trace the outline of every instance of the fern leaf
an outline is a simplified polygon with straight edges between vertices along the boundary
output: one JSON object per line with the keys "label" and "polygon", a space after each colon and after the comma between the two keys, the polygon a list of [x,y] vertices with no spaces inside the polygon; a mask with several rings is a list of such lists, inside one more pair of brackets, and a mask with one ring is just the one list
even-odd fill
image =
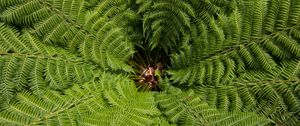
{"label": "fern leaf", "polygon": [[[183,92],[185,93],[173,94],[168,94],[162,93],[157,96],[158,101],[159,105],[163,108],[164,113],[172,123],[175,123],[183,125],[223,125],[221,124],[228,125],[234,125],[235,123],[254,124],[259,124],[263,125],[268,123],[269,121],[252,113],[253,114],[233,113],[228,113],[220,111],[208,106],[207,103],[202,102],[193,92]],[[173,97],[169,97],[168,95],[173,95]],[[251,115],[253,116],[248,116]]]}
{"label": "fern leaf", "polygon": [[298,45],[299,46],[294,39],[290,38],[287,36],[283,34],[276,34],[278,35],[274,36],[276,40],[274,40],[280,44],[282,44],[282,46],[286,47],[291,53],[297,57],[298,57],[299,53],[298,51],[299,51]]}
{"label": "fern leaf", "polygon": [[265,15],[265,11],[267,7],[267,1],[263,0],[258,0],[254,1],[253,9],[255,10],[253,14],[253,23],[252,36],[255,37],[260,36],[262,32],[263,20]]}
{"label": "fern leaf", "polygon": [[5,60],[1,61],[4,63],[1,69],[2,69],[1,76],[0,87],[1,85],[1,97],[4,97],[6,99],[11,99],[13,95],[13,89],[15,88],[13,80],[15,70],[18,64],[17,65],[18,59],[15,57],[6,57],[6,59],[2,58]]}
{"label": "fern leaf", "polygon": [[285,27],[286,27],[288,19],[290,8],[290,0],[281,0],[280,3],[278,14],[278,16],[276,22],[276,29],[280,30],[281,29]]}
{"label": "fern leaf", "polygon": [[16,7],[10,7],[3,11],[0,17],[1,19],[6,21],[7,22],[19,24],[24,24],[26,25],[31,24],[40,20],[41,19],[50,15],[49,11],[47,9],[43,8],[39,1],[40,0],[35,0],[26,2],[22,1],[12,1],[10,2],[15,2],[14,5]]}
{"label": "fern leaf", "polygon": [[[31,23],[25,23],[25,25],[33,25],[32,32],[38,36],[42,38],[43,42],[49,45],[56,45],[63,46],[67,45],[72,51],[76,51],[84,38],[85,35],[89,36],[93,38],[97,38],[101,39],[110,31],[116,30],[111,27],[107,29],[100,30],[96,28],[90,29],[90,23],[97,22],[102,19],[106,19],[111,16],[116,17],[116,20],[109,22],[120,23],[118,22],[113,22],[118,20],[118,15],[117,14],[125,12],[124,6],[122,6],[125,2],[112,2],[108,1],[99,3],[99,8],[92,10],[90,17],[83,16],[88,12],[85,8],[85,3],[81,0],[56,0],[54,1],[24,1],[16,6],[10,7],[16,11],[12,11],[6,10],[9,12],[15,12],[20,18],[16,18],[14,15],[13,18],[10,22],[18,23],[16,21],[26,22],[26,21]],[[109,64],[115,61],[118,62],[114,65],[110,65],[115,69],[122,69],[123,66],[126,71],[130,71],[128,66],[125,65],[124,61],[128,59],[133,53],[133,49],[128,41],[124,39],[117,39],[117,42],[126,43],[121,45],[123,46],[124,50],[120,53],[113,50],[105,50],[103,55],[107,55],[107,53],[111,53],[108,58],[115,59],[111,62],[107,59],[104,60],[105,64]],[[23,12],[23,10],[28,8],[32,8],[31,10],[25,13],[21,13],[17,11]],[[104,26],[109,23],[103,22],[96,26]],[[115,49],[111,45],[110,47],[105,47],[103,48]],[[47,13],[39,10],[44,10],[47,9]],[[117,66],[118,63],[122,64],[121,66]],[[115,7],[112,5],[117,5],[120,7]],[[108,46],[106,43],[102,46]],[[122,31],[118,31],[124,35]],[[124,60],[116,60],[120,58]],[[127,53],[124,53],[125,48]],[[100,33],[95,31],[101,31]],[[128,48],[131,51],[127,51]],[[106,67],[107,65],[102,66]],[[120,15],[121,17],[124,15]],[[104,27],[97,27],[102,28]]]}
{"label": "fern leaf", "polygon": [[273,32],[274,30],[275,25],[277,16],[278,14],[280,2],[280,0],[272,0],[274,1],[270,1],[269,8],[266,16],[265,23],[264,27],[266,31]]}
{"label": "fern leaf", "polygon": [[28,49],[25,44],[20,41],[18,37],[18,35],[19,35],[15,29],[12,29],[7,27],[3,24],[0,24],[0,32],[1,42],[0,49],[3,49],[3,51],[9,51],[10,49],[14,51],[23,52],[28,50]]}
{"label": "fern leaf", "polygon": [[[0,6],[0,125],[6,126],[25,125],[73,125],[186,125],[281,125],[296,126],[300,124],[300,100],[299,47],[300,32],[299,28],[300,14],[300,4],[299,0],[155,0],[26,0],[1,0]],[[153,73],[155,81],[155,91],[140,91],[134,83],[143,81],[132,80],[128,78],[133,76],[145,79],[144,74],[139,77],[139,63],[154,69],[157,73]],[[138,60],[135,64],[131,60]]]}
{"label": "fern leaf", "polygon": [[290,6],[291,4],[290,10],[288,24],[292,25],[296,25],[299,20],[300,12],[300,2],[296,0],[292,0]]}

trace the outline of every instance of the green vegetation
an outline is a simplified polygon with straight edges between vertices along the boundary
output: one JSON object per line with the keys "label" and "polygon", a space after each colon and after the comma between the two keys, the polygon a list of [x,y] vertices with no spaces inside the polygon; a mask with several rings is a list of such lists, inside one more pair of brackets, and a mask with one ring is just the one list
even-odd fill
{"label": "green vegetation", "polygon": [[176,125],[199,126],[244,126],[257,125],[300,126],[300,0],[0,0],[0,126],[30,126],[37,125],[66,126],[70,125],[107,126],[141,125],[160,126]]}

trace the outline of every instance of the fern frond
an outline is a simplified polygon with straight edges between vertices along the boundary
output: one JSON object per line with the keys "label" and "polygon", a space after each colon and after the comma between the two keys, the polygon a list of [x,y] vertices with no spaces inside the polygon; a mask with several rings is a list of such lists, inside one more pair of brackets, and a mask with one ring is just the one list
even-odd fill
{"label": "fern frond", "polygon": [[[94,9],[88,10],[85,8],[86,4],[83,0],[68,0],[42,1],[36,0],[34,1],[23,1],[22,3],[18,3],[19,6],[15,6],[9,7],[13,10],[4,10],[3,14],[4,13],[14,13],[12,14],[8,14],[7,19],[9,22],[18,24],[17,20],[18,21],[23,22],[31,22],[23,24],[33,26],[32,32],[39,37],[48,45],[61,46],[68,47],[71,51],[75,52],[85,40],[85,36],[89,37],[90,39],[95,40],[92,44],[98,43],[102,43],[102,47],[109,50],[103,50],[104,53],[96,54],[100,56],[102,55],[105,57],[100,65],[104,65],[101,67],[105,67],[109,66],[113,69],[120,69],[124,68],[125,71],[130,71],[129,66],[125,62],[134,53],[133,48],[126,34],[122,30],[118,31],[118,34],[114,34],[114,38],[109,38],[113,41],[117,43],[123,43],[119,45],[110,46],[106,44],[103,40],[103,36],[106,36],[109,32],[118,30],[118,28],[115,29],[116,25],[112,25],[115,27],[103,27],[108,24],[123,23],[123,21],[119,19],[129,12],[123,7],[126,7],[124,1],[107,1],[99,3],[99,7]],[[116,17],[115,20],[110,20],[107,24],[108,17]],[[28,9],[31,8],[31,11],[24,13],[22,9]],[[120,35],[125,37],[122,39],[115,38]],[[39,10],[47,10],[45,12]],[[102,19],[106,19],[104,23]],[[100,62],[92,60],[97,63]],[[93,24],[97,21],[96,25]],[[121,47],[124,50],[120,50]]]}
{"label": "fern frond", "polygon": [[252,37],[254,37],[261,36],[262,32],[263,22],[263,20],[266,14],[267,2],[266,0],[257,0],[255,1],[254,2],[253,9],[254,11],[253,16],[252,20],[253,18],[253,22]]}
{"label": "fern frond", "polygon": [[299,61],[297,60],[293,60],[291,61],[285,61],[281,63],[282,67],[280,70],[281,72],[278,73],[282,74],[280,75],[286,79],[291,79],[298,78],[299,76]]}
{"label": "fern frond", "polygon": [[253,124],[265,125],[269,123],[270,122],[266,119],[252,113],[252,114],[235,113],[235,112],[231,113],[223,112],[224,111],[219,111],[212,107],[209,107],[207,103],[201,101],[199,97],[197,97],[192,91],[186,92],[175,91],[177,92],[172,92],[171,94],[161,93],[157,95],[157,100],[164,113],[168,118],[170,122],[179,124],[184,125],[234,125],[235,123],[248,125]]}
{"label": "fern frond", "polygon": [[[47,91],[41,98],[28,92],[19,93],[17,96],[17,100],[12,102],[4,108],[6,109],[0,112],[1,125],[17,125],[15,124],[24,125],[95,125],[99,124],[116,125],[124,125],[128,124],[137,125],[153,124],[152,116],[158,115],[159,113],[155,106],[153,94],[147,92],[138,92],[131,80],[122,77],[110,74],[100,74],[100,80],[95,80],[95,82],[87,83],[81,86],[75,85],[71,88],[67,90],[63,94],[55,91]],[[101,85],[110,85],[112,89],[103,89]],[[112,104],[112,101],[119,101],[118,104]],[[111,80],[112,77],[117,77],[113,80]],[[103,82],[110,82],[108,83],[101,83]],[[108,92],[111,95],[107,95]]]}
{"label": "fern frond", "polygon": [[274,30],[275,25],[276,21],[276,18],[278,14],[280,2],[280,0],[274,0],[269,2],[269,6],[267,7],[269,7],[265,20],[266,20],[265,23],[264,28],[266,31],[273,32]]}
{"label": "fern frond", "polygon": [[167,72],[173,76],[171,78],[169,78],[175,82],[173,83],[179,83],[180,85],[186,83],[188,80],[195,81],[191,78],[189,77],[193,75],[198,75],[194,73],[190,70],[192,69],[188,69],[186,70],[173,71],[169,71]]}
{"label": "fern frond", "polygon": [[300,10],[300,2],[296,0],[292,0],[290,6],[291,4],[290,9],[288,24],[291,25],[297,25],[297,22],[299,22]]}
{"label": "fern frond", "polygon": [[40,3],[39,0],[36,0],[25,2],[22,0],[22,2],[19,0],[15,1],[10,1],[13,2],[9,5],[12,5],[8,7],[2,12],[1,13],[0,19],[5,21],[7,22],[19,24],[24,25],[29,25],[42,19],[50,15],[50,13],[48,9],[44,8],[43,7]]}
{"label": "fern frond", "polygon": [[288,20],[289,16],[290,6],[290,0],[285,0],[287,1],[281,0],[279,6],[278,14],[275,27],[276,27],[276,29],[280,30],[286,27],[287,25]]}
{"label": "fern frond", "polygon": [[240,39],[241,29],[241,25],[240,27],[241,23],[240,24],[241,19],[240,21],[241,16],[240,11],[239,13],[238,9],[235,9],[231,16],[230,15],[229,20],[232,21],[228,23],[230,23],[229,26],[232,31],[231,34],[233,42],[234,41],[239,41]]}
{"label": "fern frond", "polygon": [[[30,86],[30,89],[37,94],[41,94],[46,87],[54,89],[63,89],[69,87],[73,82],[77,81],[75,82],[81,83],[90,80],[92,76],[92,72],[90,68],[81,65],[76,63],[71,63],[66,61],[60,60],[49,60],[41,58],[35,57],[15,57],[13,54],[8,56],[1,56],[2,62],[6,64],[1,69],[2,73],[0,74],[3,76],[0,80],[2,81],[1,86],[5,86],[2,89],[10,92],[7,92],[2,96],[12,94],[16,90],[23,90],[26,86]],[[6,100],[9,100],[8,96]],[[10,72],[12,70],[15,72]],[[82,73],[77,73],[80,71]]]}
{"label": "fern frond", "polygon": [[251,20],[253,17],[253,13],[251,13],[255,11],[253,9],[254,3],[254,1],[245,1],[244,5],[246,8],[250,8],[249,9],[245,9],[244,13],[242,19],[243,17],[242,23],[243,21],[242,26],[241,39],[247,41],[249,41],[251,36],[252,26],[252,20]]}
{"label": "fern frond", "polygon": [[290,37],[284,34],[276,34],[274,37],[276,42],[283,46],[284,47],[286,47],[290,53],[292,53],[295,57],[299,57],[299,46],[297,42],[297,41]]}
{"label": "fern frond", "polygon": [[138,11],[138,14],[146,12],[147,10],[151,8],[152,2],[153,1],[143,2],[144,3],[137,1],[136,2],[137,4],[141,4]]}
{"label": "fern frond", "polygon": [[296,61],[285,62],[273,72],[269,73],[261,72],[251,72],[244,74],[239,78],[233,80],[231,84],[224,86],[205,86],[195,87],[197,93],[202,97],[200,98],[207,102],[212,106],[215,106],[221,110],[234,111],[238,110],[247,111],[251,111],[268,116],[278,124],[284,124],[297,125],[298,121],[295,121],[299,112],[299,106],[300,106],[298,97],[299,93],[298,86],[299,80],[298,76],[299,72],[299,69],[297,69],[298,61],[294,60]]}
{"label": "fern frond", "polygon": [[[145,32],[144,33],[147,38],[149,38],[149,44],[152,49],[156,48],[156,47],[160,46],[164,49],[167,50],[167,48],[173,44],[176,44],[176,39],[188,29],[191,27],[191,18],[195,17],[195,13],[193,8],[190,4],[190,3],[182,1],[157,1],[153,0],[155,1],[144,3],[142,4],[140,8],[139,13],[143,13],[143,28]],[[146,30],[150,30],[153,31],[153,34],[147,34],[150,32]],[[166,34],[166,36],[159,36],[162,34]]]}
{"label": "fern frond", "polygon": [[[186,86],[190,86],[191,82],[197,82],[217,85],[219,78],[223,77],[223,74],[229,81],[233,78],[246,70],[258,70],[273,71],[280,61],[298,57],[298,52],[299,46],[297,42],[298,34],[298,26],[296,25],[291,28],[282,29],[278,27],[278,17],[276,8],[284,7],[286,5],[280,5],[280,1],[272,1],[268,2],[264,0],[259,0],[255,1],[242,1],[238,7],[229,16],[221,15],[215,19],[212,17],[209,24],[198,22],[197,28],[192,32],[193,36],[190,40],[189,44],[182,49],[184,51],[173,54],[172,63],[176,69],[169,73],[177,76],[171,77],[172,80],[181,80],[180,85],[187,83],[190,83]],[[189,79],[183,76],[179,77],[178,75],[190,75],[191,69],[193,69],[193,73],[201,73],[202,69],[197,66],[205,66],[207,71],[204,77],[202,76],[196,79],[192,76],[189,82],[187,80]],[[226,58],[232,60],[234,65],[232,68],[227,69],[224,63]],[[189,58],[183,63],[181,63],[181,57]],[[217,65],[211,64],[214,60]],[[185,51],[185,56],[180,54]],[[230,76],[224,74],[226,73],[231,73]],[[282,25],[282,27],[286,27],[286,25]],[[287,1],[281,1],[285,3]],[[212,73],[216,73],[213,76]],[[179,81],[173,81],[176,83]],[[274,31],[275,28],[277,32]]]}
{"label": "fern frond", "polygon": [[8,6],[10,6],[14,4],[17,4],[23,1],[21,0],[13,0],[9,1],[1,1],[0,5],[3,9],[4,8]]}
{"label": "fern frond", "polygon": [[0,35],[1,39],[0,37],[1,42],[0,47],[1,51],[6,52],[10,50],[12,50],[16,51],[21,52],[29,50],[24,43],[23,43],[18,39],[19,33],[14,29],[7,27],[2,23],[0,25]]}
{"label": "fern frond", "polygon": [[[1,125],[13,125],[17,124],[22,125],[77,125],[77,122],[74,120],[78,117],[77,112],[81,105],[85,105],[79,103],[84,101],[89,102],[86,99],[86,94],[74,96],[74,95],[67,97],[58,92],[50,91],[45,93],[45,95],[41,98],[37,97],[32,94],[27,92],[19,93],[17,96],[17,100],[7,105],[6,109],[0,113],[1,118],[6,120],[0,122]],[[71,89],[76,90],[76,86]],[[95,100],[92,96],[91,99]],[[70,97],[75,97],[71,99]]]}
{"label": "fern frond", "polygon": [[1,89],[1,97],[8,99],[12,98],[13,94],[13,90],[15,87],[13,80],[14,72],[16,71],[16,67],[18,60],[18,59],[14,57],[11,57],[6,60],[6,62],[3,58],[2,61],[3,65],[1,65],[1,79],[0,83]]}
{"label": "fern frond", "polygon": [[222,77],[223,77],[225,69],[224,70],[224,65],[221,61],[220,63],[220,59],[217,59],[213,61],[214,64],[212,65],[216,68],[215,69],[213,73],[215,73],[215,74],[212,79],[213,79],[213,83],[218,84],[220,83]]}
{"label": "fern frond", "polygon": [[257,60],[261,66],[262,68],[262,69],[266,70],[270,70],[275,67],[276,64],[275,63],[270,56],[266,53],[264,53],[264,52],[261,48],[260,49],[258,45],[254,43],[255,44],[250,45],[250,49],[253,54],[255,58],[253,59],[257,59]]}
{"label": "fern frond", "polygon": [[[154,103],[154,98],[152,94],[147,92],[142,93],[137,91],[137,89],[131,81],[125,80],[118,80],[117,83],[111,83],[114,87],[110,90],[104,90],[104,98],[108,105],[108,107],[99,110],[83,118],[83,120],[78,124],[85,125],[128,125],[126,124],[135,125],[149,125],[154,123],[151,117],[159,114],[159,111],[155,108]],[[111,79],[107,81],[113,82]],[[105,78],[101,79],[105,81]],[[101,83],[105,85],[105,83]]]}
{"label": "fern frond", "polygon": [[[168,0],[1,0],[0,6],[0,125],[6,126],[25,125],[48,125],[52,126],[77,125],[184,125],[236,125],[240,126],[255,125],[279,125],[298,126],[300,122],[300,73],[300,44],[300,4],[299,0]],[[148,82],[150,73],[150,80],[147,86],[156,87],[153,91],[142,91],[133,83]]]}
{"label": "fern frond", "polygon": [[167,119],[163,116],[162,116],[160,117],[159,117],[155,119],[155,123],[154,126],[162,126],[160,125],[169,126],[176,126],[176,124],[170,124]]}
{"label": "fern frond", "polygon": [[93,71],[92,73],[93,66],[81,63],[83,60],[75,55],[70,54],[69,52],[60,48],[55,48],[44,44],[35,37],[31,35],[27,30],[23,30],[22,34],[13,29],[3,24],[1,26],[1,36],[2,44],[0,45],[1,51],[0,50],[1,68],[0,67],[1,75],[1,80],[0,78],[1,86],[1,97],[5,99],[4,101],[8,101],[14,96],[15,92],[23,90],[28,89],[34,92],[35,94],[40,95],[47,89],[50,88],[58,90],[64,89],[70,86],[74,82],[78,83],[82,83],[91,80]]}
{"label": "fern frond", "polygon": [[288,58],[289,52],[286,52],[288,51],[284,49],[280,46],[276,45],[276,42],[271,40],[268,38],[264,38],[262,41],[262,45],[264,49],[268,52],[270,52],[270,56],[271,55],[276,58],[283,59],[284,59]]}

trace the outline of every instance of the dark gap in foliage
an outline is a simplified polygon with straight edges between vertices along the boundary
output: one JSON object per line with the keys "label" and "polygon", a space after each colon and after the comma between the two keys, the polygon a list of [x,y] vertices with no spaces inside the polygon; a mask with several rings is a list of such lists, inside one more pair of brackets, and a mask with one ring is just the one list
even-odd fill
{"label": "dark gap in foliage", "polygon": [[12,50],[8,50],[7,53],[16,53]]}
{"label": "dark gap in foliage", "polygon": [[163,73],[163,69],[170,64],[170,58],[165,51],[161,48],[156,48],[152,50],[148,48],[136,47],[137,52],[134,55],[132,59],[128,62],[134,69],[134,74],[131,75],[131,77],[135,82],[137,87],[142,91],[149,90],[156,91],[160,91],[159,79],[160,79],[165,75],[161,74]]}

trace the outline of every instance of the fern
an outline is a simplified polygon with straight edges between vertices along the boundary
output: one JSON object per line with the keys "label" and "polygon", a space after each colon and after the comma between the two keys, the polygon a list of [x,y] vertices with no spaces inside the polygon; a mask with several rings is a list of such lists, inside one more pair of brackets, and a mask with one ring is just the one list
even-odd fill
{"label": "fern", "polygon": [[[222,23],[217,24],[213,21],[208,25],[202,23],[199,27],[199,31],[205,31],[198,35],[200,38],[189,40],[193,42],[190,47],[184,47],[183,49],[186,55],[173,54],[173,64],[178,64],[180,57],[191,58],[185,61],[189,61],[188,66],[181,65],[181,69],[188,69],[194,73],[203,73],[200,71],[207,71],[204,78],[201,76],[183,79],[183,76],[179,77],[177,75],[181,75],[185,73],[181,70],[169,72],[178,80],[182,80],[181,83],[188,82],[186,80],[197,82],[201,84],[206,82],[211,83],[218,84],[220,79],[224,73],[229,73],[231,78],[240,74],[240,70],[236,68],[250,70],[257,69],[261,69],[265,71],[272,71],[278,63],[276,63],[276,60],[284,60],[291,59],[291,57],[298,57],[299,51],[298,53],[299,46],[297,42],[297,37],[295,29],[277,29],[280,31],[271,31],[269,30],[265,31],[263,27],[269,27],[268,23],[264,26],[263,22],[270,23],[271,21],[269,14],[273,13],[272,6],[275,1],[271,1],[269,5],[264,1],[259,0],[257,1],[244,1],[241,6],[236,8],[229,16],[220,16],[217,20]],[[228,59],[228,57],[234,66],[227,69],[225,65]],[[203,70],[205,67],[195,67],[200,65],[201,66],[206,66],[207,70]],[[208,72],[213,71],[217,74],[212,75]],[[270,10],[266,10],[266,5],[270,7]],[[286,5],[277,4],[282,8]],[[223,26],[227,32],[225,32],[221,29]],[[288,34],[288,32],[293,32],[294,35]],[[211,63],[215,61],[218,65]],[[258,10],[253,12],[252,9]],[[298,27],[298,25],[294,25],[294,27]],[[212,28],[213,29],[209,29],[208,26]],[[222,39],[223,36],[227,37]],[[242,13],[243,17],[240,17]],[[237,18],[243,18],[241,20]],[[226,74],[226,78],[229,76]],[[275,22],[276,25],[279,24]]]}
{"label": "fern", "polygon": [[163,110],[165,115],[167,116],[170,121],[170,122],[177,123],[181,125],[228,125],[241,124],[254,125],[252,124],[259,125],[263,125],[268,123],[268,120],[262,118],[257,115],[249,113],[244,115],[245,114],[235,112],[231,113],[230,113],[219,111],[213,108],[210,108],[207,103],[202,102],[199,97],[195,96],[195,94],[191,91],[186,92],[176,91],[175,89],[171,89],[170,94],[164,93],[160,94],[157,96],[158,102],[160,106]]}
{"label": "fern", "polygon": [[300,88],[299,84],[300,70],[300,41],[300,4],[299,0],[171,0],[1,0],[0,5],[0,126],[26,125],[152,125],[156,126],[163,125],[236,125],[240,126],[257,125],[271,125],[294,126],[299,125],[300,104]]}
{"label": "fern", "polygon": [[[153,94],[149,93],[139,93],[131,81],[123,77],[119,77],[115,75],[107,74],[100,75],[101,81],[96,81],[91,83],[87,83],[81,86],[76,85],[69,89],[63,94],[53,91],[48,91],[40,98],[28,92],[21,93],[16,96],[16,101],[12,102],[4,108],[5,110],[0,113],[1,125],[121,125],[125,124],[136,125],[153,124],[152,116],[159,114],[159,112],[155,107]],[[110,85],[118,87],[104,88],[100,85],[114,84],[119,81],[118,85]],[[110,79],[111,77],[115,77],[114,80]]]}
{"label": "fern", "polygon": [[[11,7],[3,12],[2,20],[15,24],[30,25],[33,27],[32,32],[41,38],[43,42],[49,45],[55,45],[67,47],[69,49],[73,52],[80,50],[79,51],[86,60],[91,60],[104,67],[110,66],[114,69],[123,69],[130,72],[130,68],[123,62],[133,54],[133,50],[129,41],[124,34],[122,36],[122,31],[113,25],[118,22],[109,21],[108,17],[113,16],[115,12],[110,15],[111,12],[108,9],[107,15],[101,15],[104,13],[103,6],[115,3],[107,1],[100,4],[98,9],[86,10],[85,7],[84,1],[80,0],[52,1],[43,1],[35,0],[33,1],[23,2],[18,4],[18,7]],[[93,59],[85,56],[88,51],[94,53]],[[23,13],[22,9],[26,9],[29,8],[27,13]],[[109,57],[101,57],[98,55],[103,55],[102,52]],[[124,43],[122,44],[112,44],[108,45],[107,43]],[[98,46],[101,46],[105,48],[99,50]],[[119,36],[123,38],[117,38],[116,36]],[[114,32],[113,36],[109,35]],[[116,11],[113,7],[112,11]],[[40,11],[45,10],[47,11]]]}
{"label": "fern", "polygon": [[[299,101],[298,94],[299,80],[298,76],[299,72],[299,69],[295,69],[298,65],[299,61],[283,62],[282,67],[278,67],[275,71],[277,73],[258,73],[250,72],[246,74],[242,75],[242,77],[233,81],[231,84],[224,86],[216,86],[194,87],[203,100],[207,101],[211,105],[216,107],[222,110],[231,111],[241,110],[246,111],[254,111],[261,114],[268,116],[279,123],[286,123],[286,125],[298,125]],[[292,64],[295,67],[291,67]]]}
{"label": "fern", "polygon": [[2,93],[1,97],[3,97],[7,100],[11,99],[13,95],[13,92],[23,90],[29,87],[29,90],[33,91],[36,94],[42,94],[46,89],[51,88],[56,90],[60,90],[64,89],[68,87],[75,82],[76,83],[81,83],[90,80],[92,76],[91,73],[93,69],[93,65],[83,65],[83,60],[79,58],[60,48],[56,48],[43,44],[36,38],[25,31],[20,35],[17,31],[2,24],[1,27],[2,40],[1,51],[1,68],[0,66],[1,74],[1,88]]}

